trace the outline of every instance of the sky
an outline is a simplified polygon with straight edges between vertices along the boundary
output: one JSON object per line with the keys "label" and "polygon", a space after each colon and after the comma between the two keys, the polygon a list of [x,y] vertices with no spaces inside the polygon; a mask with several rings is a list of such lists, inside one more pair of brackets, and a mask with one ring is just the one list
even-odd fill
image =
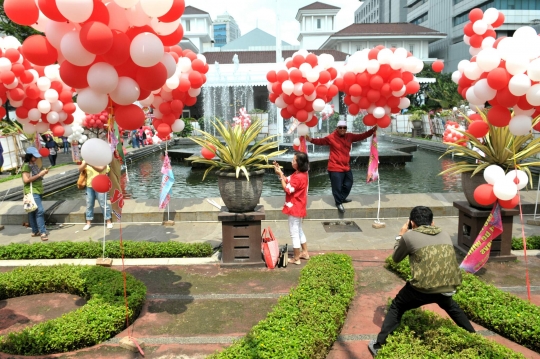
{"label": "sky", "polygon": [[[239,25],[242,35],[244,35],[257,27],[275,37],[276,31],[276,0],[190,0],[185,1],[186,6],[190,5],[204,11],[208,12],[213,20],[226,11],[232,16]],[[280,5],[280,25],[282,40],[292,45],[299,45],[298,38],[300,26],[299,22],[295,19],[298,9],[317,1],[315,0],[278,0]],[[341,8],[336,18],[336,32],[347,26],[353,23],[355,10],[363,3],[357,0],[324,0],[319,2],[321,2]]]}

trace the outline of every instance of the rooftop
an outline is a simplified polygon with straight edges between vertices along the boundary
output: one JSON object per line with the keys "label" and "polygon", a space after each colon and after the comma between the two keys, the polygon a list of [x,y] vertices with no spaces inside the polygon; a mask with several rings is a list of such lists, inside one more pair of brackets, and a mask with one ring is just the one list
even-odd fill
{"label": "rooftop", "polygon": [[362,35],[366,36],[397,35],[438,35],[447,36],[445,34],[429,28],[409,23],[355,23],[333,34],[331,37],[354,36]]}
{"label": "rooftop", "polygon": [[[258,63],[275,63],[275,51],[239,51],[237,52],[205,52],[204,55],[206,58],[208,64],[214,64],[216,61],[220,64],[233,64],[233,56],[237,53],[240,64],[251,63],[249,64]],[[345,61],[348,54],[335,50],[307,50],[310,52],[319,55],[324,53],[332,55],[336,61]],[[282,56],[285,58],[291,57],[297,51],[289,50],[282,51]]]}
{"label": "rooftop", "polygon": [[[272,35],[258,28],[256,28],[251,31],[229,43],[222,47],[222,51],[241,50],[249,50],[250,47],[276,46],[276,38]],[[283,41],[282,42],[282,46],[291,46],[291,45]]]}
{"label": "rooftop", "polygon": [[186,6],[184,11],[184,15],[209,15],[209,13],[194,7],[190,5],[191,6]]}
{"label": "rooftop", "polygon": [[331,5],[323,3],[317,1],[313,3],[303,7],[298,10],[310,10],[329,9],[340,9],[342,8]]}

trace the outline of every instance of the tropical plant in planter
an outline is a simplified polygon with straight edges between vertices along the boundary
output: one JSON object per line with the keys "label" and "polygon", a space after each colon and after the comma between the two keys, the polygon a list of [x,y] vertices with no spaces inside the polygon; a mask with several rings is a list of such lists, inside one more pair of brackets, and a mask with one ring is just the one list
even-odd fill
{"label": "tropical plant in planter", "polygon": [[[525,172],[528,177],[528,183],[532,185],[532,177],[529,167],[534,166],[540,166],[540,160],[533,157],[540,153],[540,138],[535,138],[531,132],[522,136],[513,135],[508,126],[496,127],[489,122],[484,112],[480,112],[470,117],[463,115],[469,126],[468,131],[456,130],[466,137],[455,142],[445,142],[449,147],[443,156],[452,155],[456,158],[463,158],[463,161],[456,162],[439,174],[462,174],[462,182],[465,195],[470,204],[476,207],[492,207],[488,205],[478,203],[474,197],[474,191],[479,186],[487,183],[484,178],[483,171],[491,165],[497,165],[505,172],[516,169]],[[540,123],[540,116],[533,121],[533,127]]]}
{"label": "tropical plant in planter", "polygon": [[202,153],[204,157],[196,156],[192,157],[193,162],[208,165],[203,177],[203,181],[210,171],[217,169],[218,185],[222,199],[230,212],[248,212],[253,211],[259,201],[262,191],[263,176],[266,168],[273,168],[273,165],[268,163],[269,158],[279,156],[288,150],[272,151],[278,147],[278,142],[273,139],[277,136],[266,136],[261,139],[257,138],[262,129],[262,124],[260,120],[252,121],[250,126],[244,129],[241,125],[233,126],[216,121],[212,121],[212,125],[224,142],[223,144],[220,138],[204,131],[200,131],[202,138],[191,138],[194,142],[203,147]]}
{"label": "tropical plant in planter", "polygon": [[422,123],[427,112],[423,110],[416,110],[410,114],[408,118],[411,122],[413,126],[414,129],[419,129],[422,127]]}

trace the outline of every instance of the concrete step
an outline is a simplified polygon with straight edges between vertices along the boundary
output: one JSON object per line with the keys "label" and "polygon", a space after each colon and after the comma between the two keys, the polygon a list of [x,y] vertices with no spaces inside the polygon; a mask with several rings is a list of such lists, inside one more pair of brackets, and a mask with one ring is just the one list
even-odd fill
{"label": "concrete step", "polygon": [[[158,209],[158,199],[148,200],[135,199],[131,200],[125,200],[122,216],[122,222],[133,223],[160,223],[169,219],[178,222],[203,221],[217,222],[219,210],[204,199],[191,198],[187,199],[181,199],[173,198],[169,205],[169,212]],[[453,202],[465,200],[463,193],[423,193],[419,194],[390,194],[381,196],[379,218],[407,218],[412,208],[418,205],[422,205],[430,207],[436,217],[447,216],[458,216],[458,211],[453,206]],[[332,196],[310,196],[308,202],[308,215],[305,219],[314,220],[338,220],[356,218],[377,218],[378,206],[378,195],[351,195],[352,202],[344,205],[346,212],[342,214],[337,211]],[[70,200],[68,201],[44,201],[45,217],[46,221],[54,223],[85,223],[85,200]],[[19,225],[28,221],[28,214],[23,210],[21,201],[9,201],[4,203],[0,209],[0,225]],[[287,216],[281,213],[285,197],[262,197],[259,203],[265,207],[266,220],[286,220]],[[534,214],[536,191],[522,192],[523,214]],[[98,223],[103,221],[101,210],[96,202],[94,222]],[[212,199],[218,204],[224,206],[220,197]]]}

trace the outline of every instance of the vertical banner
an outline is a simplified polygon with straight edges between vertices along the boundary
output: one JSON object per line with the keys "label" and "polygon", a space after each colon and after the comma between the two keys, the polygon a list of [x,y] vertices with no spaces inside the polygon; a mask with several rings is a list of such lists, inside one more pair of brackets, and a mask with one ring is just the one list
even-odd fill
{"label": "vertical banner", "polygon": [[169,157],[166,151],[163,164],[161,171],[163,175],[162,180],[160,197],[159,204],[159,209],[164,209],[167,205],[169,203],[172,192],[172,187],[174,183],[175,178],[173,173]]}
{"label": "vertical banner", "polygon": [[72,161],[78,164],[82,161],[81,158],[80,150],[78,141],[74,141],[71,143],[72,153]]}
{"label": "vertical banner", "polygon": [[484,225],[460,266],[461,268],[470,273],[474,273],[481,269],[489,259],[491,244],[492,240],[499,236],[503,231],[500,207],[498,201],[493,208]]}
{"label": "vertical banner", "polygon": [[303,152],[307,154],[307,145],[306,141],[305,136],[300,136],[299,139],[300,142],[299,149],[300,152]]}
{"label": "vertical banner", "polygon": [[378,180],[379,178],[378,168],[379,160],[378,145],[378,141],[375,133],[374,132],[372,138],[371,136],[370,153],[367,175],[367,183],[373,182]]}

